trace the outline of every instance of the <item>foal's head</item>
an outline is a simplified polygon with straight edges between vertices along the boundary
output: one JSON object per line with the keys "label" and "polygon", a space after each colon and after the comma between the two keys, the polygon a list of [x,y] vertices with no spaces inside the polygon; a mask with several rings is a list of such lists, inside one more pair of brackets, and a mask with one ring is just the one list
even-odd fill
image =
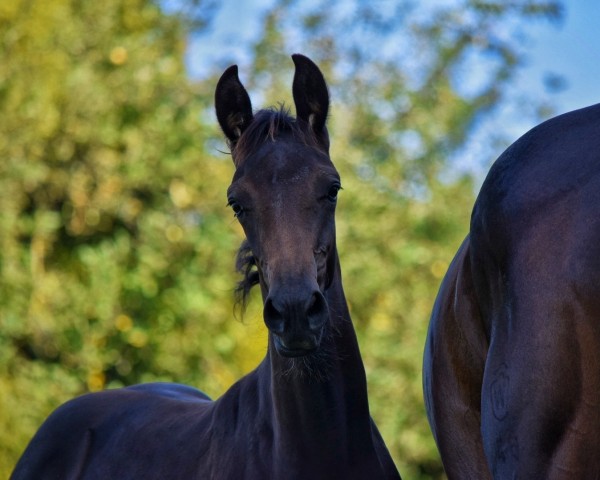
{"label": "foal's head", "polygon": [[248,252],[244,259],[257,267],[258,275],[254,283],[260,283],[264,300],[264,319],[278,353],[289,358],[305,355],[318,349],[329,318],[328,305],[324,294],[334,278],[336,260],[334,215],[340,183],[339,176],[329,157],[329,141],[326,127],[329,99],[326,83],[318,67],[303,55],[292,55],[296,68],[293,84],[293,94],[297,118],[290,117],[283,108],[262,110],[253,115],[250,99],[237,74],[237,66],[232,66],[224,72],[217,86],[215,96],[217,117],[230,145],[236,170],[228,192],[228,202],[246,233]]}

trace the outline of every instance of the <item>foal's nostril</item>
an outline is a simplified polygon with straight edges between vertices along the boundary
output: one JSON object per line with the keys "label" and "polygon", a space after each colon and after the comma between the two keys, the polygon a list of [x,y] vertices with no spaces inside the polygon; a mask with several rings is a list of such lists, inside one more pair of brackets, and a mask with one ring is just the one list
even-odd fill
{"label": "foal's nostril", "polygon": [[327,303],[323,295],[319,292],[313,293],[311,301],[308,307],[306,312],[309,326],[310,329],[315,330],[322,328],[326,321],[328,317],[328,312]]}
{"label": "foal's nostril", "polygon": [[278,310],[273,301],[269,296],[266,301],[264,305],[263,311],[263,315],[266,326],[274,333],[282,333],[284,330],[284,317],[283,313]]}
{"label": "foal's nostril", "polygon": [[280,290],[271,291],[265,302],[263,312],[265,324],[273,335],[273,340],[278,353],[287,357],[304,356],[318,348],[321,341],[324,326],[329,317],[326,299],[319,291],[303,290],[298,291]]}
{"label": "foal's nostril", "polygon": [[270,295],[265,302],[263,309],[263,313],[265,324],[273,333],[280,334],[291,329],[296,330],[308,329],[313,332],[319,332],[328,318],[328,312],[327,303],[323,295],[318,290],[308,296],[308,300],[298,299],[292,299],[276,295]]}

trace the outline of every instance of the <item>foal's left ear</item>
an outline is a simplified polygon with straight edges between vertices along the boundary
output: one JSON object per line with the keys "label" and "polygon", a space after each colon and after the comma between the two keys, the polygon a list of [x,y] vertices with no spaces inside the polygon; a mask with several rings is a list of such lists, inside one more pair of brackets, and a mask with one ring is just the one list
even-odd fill
{"label": "foal's left ear", "polygon": [[296,68],[292,88],[297,117],[302,119],[308,123],[313,129],[318,134],[324,133],[329,107],[329,96],[327,86],[324,77],[317,65],[308,58],[299,54],[294,54],[292,57]]}
{"label": "foal's left ear", "polygon": [[238,69],[237,65],[232,65],[223,73],[216,87],[215,94],[215,106],[217,118],[224,133],[231,143],[235,143],[251,122],[253,118],[251,101],[247,92],[238,77]]}

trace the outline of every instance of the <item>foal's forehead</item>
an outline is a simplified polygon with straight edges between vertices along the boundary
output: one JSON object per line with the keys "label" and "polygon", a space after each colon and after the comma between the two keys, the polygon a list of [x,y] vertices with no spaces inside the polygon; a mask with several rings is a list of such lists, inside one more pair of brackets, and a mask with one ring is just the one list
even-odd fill
{"label": "foal's forehead", "polygon": [[244,178],[252,182],[266,182],[270,184],[301,184],[317,178],[339,178],[338,174],[328,155],[317,148],[301,143],[276,140],[266,142],[254,153],[246,158],[236,171],[234,181]]}

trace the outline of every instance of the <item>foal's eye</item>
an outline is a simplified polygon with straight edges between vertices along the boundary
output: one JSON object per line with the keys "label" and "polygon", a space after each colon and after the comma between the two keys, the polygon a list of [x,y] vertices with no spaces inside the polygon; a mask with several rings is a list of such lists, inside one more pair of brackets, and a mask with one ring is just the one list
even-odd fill
{"label": "foal's eye", "polygon": [[243,211],[243,207],[238,203],[234,200],[229,200],[228,205],[229,206],[232,208],[235,217],[239,217],[239,216]]}
{"label": "foal's eye", "polygon": [[332,185],[329,190],[327,196],[328,200],[335,203],[337,200],[338,193],[341,188],[341,186],[336,184],[337,185]]}

